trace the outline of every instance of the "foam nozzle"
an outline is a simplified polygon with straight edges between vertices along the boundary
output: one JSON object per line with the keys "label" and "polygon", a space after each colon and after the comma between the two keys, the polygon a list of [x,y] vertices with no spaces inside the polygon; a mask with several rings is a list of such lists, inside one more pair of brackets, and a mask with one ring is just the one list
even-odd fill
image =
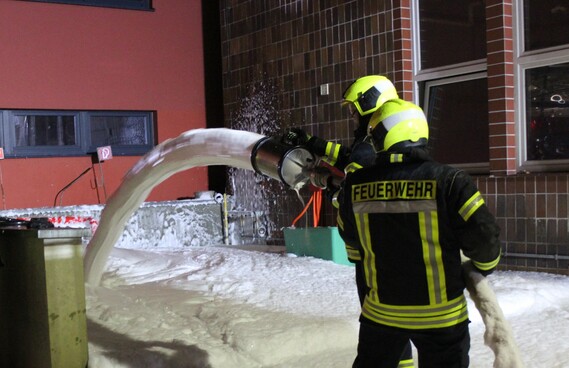
{"label": "foam nozzle", "polygon": [[302,146],[292,146],[284,143],[277,137],[264,137],[256,143],[251,153],[251,162],[254,169],[257,173],[279,180],[286,185],[294,189],[298,189],[307,184],[310,180],[310,173],[316,165],[317,161],[311,152]]}

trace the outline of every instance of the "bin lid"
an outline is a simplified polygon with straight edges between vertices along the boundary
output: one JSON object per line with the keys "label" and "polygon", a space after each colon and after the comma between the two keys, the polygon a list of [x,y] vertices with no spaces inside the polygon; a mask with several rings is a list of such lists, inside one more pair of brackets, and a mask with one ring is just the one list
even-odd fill
{"label": "bin lid", "polygon": [[0,228],[15,228],[42,229],[54,228],[53,222],[52,224],[47,217],[33,217],[29,219],[16,218],[6,217],[0,217]]}

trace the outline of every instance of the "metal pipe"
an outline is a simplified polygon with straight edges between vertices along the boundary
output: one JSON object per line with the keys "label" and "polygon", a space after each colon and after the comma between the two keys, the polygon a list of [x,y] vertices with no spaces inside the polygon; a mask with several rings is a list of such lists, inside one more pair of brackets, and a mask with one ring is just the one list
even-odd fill
{"label": "metal pipe", "polygon": [[566,260],[569,260],[569,256],[556,254],[554,255],[539,254],[517,253],[507,253],[507,252],[503,254],[503,257],[528,258],[541,259]]}
{"label": "metal pipe", "polygon": [[228,213],[227,199],[227,196],[224,192],[223,197],[223,215],[224,235],[224,244],[228,245],[230,244],[229,235]]}

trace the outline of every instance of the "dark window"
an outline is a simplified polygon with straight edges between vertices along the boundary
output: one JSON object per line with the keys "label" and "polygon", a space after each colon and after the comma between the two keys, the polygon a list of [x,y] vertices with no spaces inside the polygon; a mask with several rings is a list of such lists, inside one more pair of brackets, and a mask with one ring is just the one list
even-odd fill
{"label": "dark window", "polygon": [[569,44],[569,2],[565,0],[524,0],[524,31],[525,51],[533,50]]}
{"label": "dark window", "polygon": [[526,79],[526,114],[527,160],[536,160],[569,159],[569,63],[556,64],[526,70],[525,75]]}
{"label": "dark window", "polygon": [[2,115],[2,144],[6,157],[78,156],[93,153],[98,147],[111,145],[114,155],[141,155],[152,149],[154,142],[153,113],[149,112],[103,111],[88,112],[68,111],[8,110],[3,110]]}
{"label": "dark window", "polygon": [[429,149],[435,160],[448,164],[487,164],[489,160],[489,140],[487,82],[486,77],[468,80],[457,78],[451,78],[431,81],[426,83],[425,107],[430,130]]}
{"label": "dark window", "polygon": [[89,113],[90,141],[91,146],[89,150],[93,151],[98,147],[109,145],[113,147],[113,150],[119,149],[124,151],[139,150],[152,145],[153,140],[149,114],[143,113],[138,114],[134,113],[129,114],[96,112],[98,113]]}
{"label": "dark window", "polygon": [[14,125],[15,139],[15,147],[57,146],[62,146],[77,145],[75,124],[77,123],[74,115],[42,115],[14,114],[12,121]]}
{"label": "dark window", "polygon": [[25,0],[28,1],[50,3],[58,3],[65,4],[82,5],[102,7],[106,7],[126,9],[145,10],[152,10],[152,0]]}
{"label": "dark window", "polygon": [[457,0],[451,1],[429,0],[419,0],[419,21],[421,53],[421,69],[427,69],[461,63],[486,58],[486,32],[485,9],[484,1],[478,0]]}

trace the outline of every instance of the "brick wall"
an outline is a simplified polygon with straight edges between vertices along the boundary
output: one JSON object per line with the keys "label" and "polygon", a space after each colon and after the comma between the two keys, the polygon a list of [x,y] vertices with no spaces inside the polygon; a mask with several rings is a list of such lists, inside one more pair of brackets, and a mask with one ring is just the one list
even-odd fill
{"label": "brick wall", "polygon": [[[411,31],[409,0],[392,9],[391,1],[330,1],[222,0],[220,4],[225,126],[270,134],[291,126],[300,127],[313,134],[325,139],[335,140],[343,144],[350,144],[356,127],[347,110],[341,107],[340,102],[345,88],[358,77],[370,74],[383,74],[392,79],[405,98],[412,98]],[[274,188],[277,194],[270,209],[271,229],[269,242],[282,242],[281,227],[290,225],[303,206],[295,193],[282,187]],[[231,170],[229,182],[240,182],[229,189],[238,197],[238,206],[256,207],[258,202],[266,202],[266,196],[275,196],[275,192],[254,193],[256,184],[244,185],[242,181],[255,181],[250,175],[237,170]],[[335,226],[335,213],[328,201],[323,202],[321,226]],[[252,109],[245,106],[252,100],[258,100],[260,95],[271,104]],[[320,94],[320,85],[329,85],[329,95]],[[307,201],[311,193],[302,191],[303,200]],[[272,121],[265,122],[267,113],[268,109]]]}
{"label": "brick wall", "polygon": [[[339,103],[344,89],[357,77],[369,74],[384,74],[393,80],[402,98],[414,99],[411,0],[381,1],[330,1],[220,0],[225,126],[271,134],[290,126],[301,127],[315,135],[347,145],[352,141],[355,125]],[[486,5],[487,29],[487,60],[490,137],[490,175],[475,177],[479,186],[501,227],[504,257],[500,267],[504,269],[518,269],[569,274],[568,215],[568,173],[516,173],[517,140],[515,127],[513,23],[512,1],[487,0]],[[289,225],[302,209],[303,205],[296,194],[277,183],[268,183],[249,173],[232,170],[229,181],[239,203],[245,209],[265,209],[270,220],[268,243],[283,244],[281,227]],[[335,210],[324,200],[320,226],[335,226]],[[329,88],[329,95],[320,95],[320,86],[326,84]],[[307,221],[301,220],[297,227],[313,223],[308,210]],[[301,191],[301,197],[306,203],[311,192]]]}
{"label": "brick wall", "polygon": [[515,174],[516,168],[516,158],[514,108],[514,79],[512,13],[512,5],[511,0],[502,1],[490,0],[486,2],[487,71],[488,81],[490,150],[490,171],[498,173]]}
{"label": "brick wall", "polygon": [[569,197],[568,193],[569,174],[530,174],[511,176],[477,177],[477,183],[490,209],[495,215],[502,230],[501,236],[504,255],[500,265],[500,269],[515,270],[544,271],[563,274],[569,274],[569,251],[568,218]]}

